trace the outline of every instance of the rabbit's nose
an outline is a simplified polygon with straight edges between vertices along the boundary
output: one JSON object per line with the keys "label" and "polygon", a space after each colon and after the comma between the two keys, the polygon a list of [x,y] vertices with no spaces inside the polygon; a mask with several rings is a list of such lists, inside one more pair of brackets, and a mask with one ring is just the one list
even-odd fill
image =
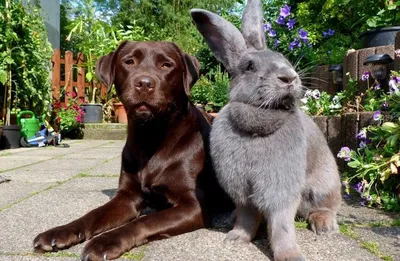
{"label": "rabbit's nose", "polygon": [[297,77],[297,75],[293,75],[289,76],[285,75],[286,76],[281,75],[283,76],[278,76],[278,79],[284,83],[287,84],[291,84]]}

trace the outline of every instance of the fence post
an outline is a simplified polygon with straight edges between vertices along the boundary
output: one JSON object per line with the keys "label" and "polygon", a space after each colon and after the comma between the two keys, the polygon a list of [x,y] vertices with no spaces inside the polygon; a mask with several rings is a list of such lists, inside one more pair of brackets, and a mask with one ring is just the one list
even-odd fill
{"label": "fence post", "polygon": [[52,58],[52,63],[53,67],[52,74],[52,95],[53,99],[57,101],[60,100],[60,81],[61,71],[60,67],[61,63],[60,58],[61,52],[60,54],[60,49],[54,49],[54,52]]}
{"label": "fence post", "polygon": [[84,54],[82,53],[78,53],[77,62],[78,66],[77,85],[78,94],[77,92],[78,98],[84,99],[85,97],[85,87],[86,89],[85,80],[86,75],[85,73],[85,69],[83,66],[84,58]]}
{"label": "fence post", "polygon": [[[67,93],[71,94],[73,90],[73,53],[70,51],[66,51],[65,54],[65,93]],[[69,102],[68,101],[68,98],[66,94],[65,99],[65,103]]]}

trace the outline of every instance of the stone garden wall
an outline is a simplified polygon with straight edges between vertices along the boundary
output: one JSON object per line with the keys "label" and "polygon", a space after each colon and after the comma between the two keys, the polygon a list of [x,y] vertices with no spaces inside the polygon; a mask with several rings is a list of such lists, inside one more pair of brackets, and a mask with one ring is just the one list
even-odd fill
{"label": "stone garden wall", "polygon": [[[323,133],[328,142],[328,144],[335,157],[342,146],[346,146],[352,149],[356,149],[359,143],[356,138],[356,136],[362,128],[366,127],[369,125],[375,125],[379,122],[373,121],[373,116],[374,112],[362,112],[358,113],[350,113],[344,114],[340,116],[317,116],[313,117],[314,120],[319,127]],[[343,170],[344,166],[344,161],[340,159],[337,159],[338,164],[340,169]]]}

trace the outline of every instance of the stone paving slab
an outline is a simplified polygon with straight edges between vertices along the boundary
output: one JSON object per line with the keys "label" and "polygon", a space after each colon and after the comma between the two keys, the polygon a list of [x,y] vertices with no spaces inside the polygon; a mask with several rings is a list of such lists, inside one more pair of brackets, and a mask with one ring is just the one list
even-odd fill
{"label": "stone paving slab", "polygon": [[18,155],[11,155],[7,156],[0,156],[0,172],[3,172],[7,170],[13,169],[24,166],[41,162],[48,160],[52,158],[52,156],[43,156],[39,155],[27,157],[22,156]]}
{"label": "stone paving slab", "polygon": [[[118,176],[120,165],[120,155],[125,141],[64,141],[70,144],[71,148],[41,148],[0,151],[0,167],[6,158],[32,165],[26,166],[20,165],[18,169],[7,170],[0,174],[11,178],[11,182],[0,184],[0,261],[30,260],[28,261],[57,260],[63,261],[78,260],[84,244],[47,256],[32,254],[32,240],[39,232],[74,220],[96,207],[103,205],[115,194],[118,184]],[[343,224],[350,224],[359,238],[355,239],[339,234],[328,236],[318,236],[305,229],[297,229],[298,243],[308,260],[382,260],[362,247],[362,243],[370,241],[378,243],[381,251],[397,261],[400,255],[396,254],[400,246],[399,240],[400,227],[381,228],[361,227],[361,225],[377,221],[389,221],[395,218],[400,218],[400,214],[392,214],[359,206],[358,199],[345,200],[338,216],[339,222]],[[250,244],[231,245],[223,242],[227,228],[221,229],[203,229],[168,239],[154,242],[132,250],[129,258],[122,258],[118,260],[131,260],[136,256],[141,260],[167,261],[172,260],[192,261],[203,260],[269,260],[268,243],[265,238],[260,238]],[[43,162],[35,163],[41,157],[51,157]],[[36,156],[39,150],[47,155]],[[87,155],[97,155],[91,158]]]}
{"label": "stone paving slab", "polygon": [[42,191],[47,188],[55,184],[56,183],[34,183],[22,182],[14,180],[9,181],[11,182],[3,183],[0,186],[0,210],[11,204],[19,201],[33,194],[34,193]]}
{"label": "stone paving slab", "polygon": [[387,256],[391,256],[394,261],[400,261],[400,227],[368,227],[364,228],[354,228],[355,233],[358,235],[363,242],[372,242],[377,245],[379,251],[383,254]]}
{"label": "stone paving slab", "polygon": [[105,163],[94,168],[93,168],[86,172],[87,173],[91,175],[119,175],[121,168],[121,156],[114,158]]}
{"label": "stone paving slab", "polygon": [[[201,260],[208,261],[231,260],[241,260],[245,261],[250,260],[270,260],[270,256],[268,247],[268,243],[266,239],[258,239],[249,244],[224,242],[225,232],[202,229],[193,232],[181,235],[165,240],[150,243],[146,249],[143,261],[150,261],[161,260],[165,261],[182,260]],[[381,260],[364,249],[360,249],[359,245],[352,240],[344,236],[338,234],[329,236],[318,236],[306,229],[297,229],[297,234],[298,242],[307,260],[323,261],[340,260]]]}
{"label": "stone paving slab", "polygon": [[338,214],[338,222],[344,224],[362,224],[367,222],[369,223],[374,222],[389,221],[395,219],[400,219],[400,213],[393,213],[387,212],[377,209],[369,208],[361,206],[359,196],[353,195],[351,199],[344,200]]}
{"label": "stone paving slab", "polygon": [[[102,205],[110,199],[109,194],[100,191],[112,191],[117,186],[117,180],[113,178],[81,178],[75,180],[71,183],[67,182],[60,186],[53,189],[42,192],[10,208],[0,212],[0,231],[7,231],[7,237],[0,237],[0,253],[23,253],[32,251],[32,241],[37,234],[55,226],[62,225],[76,219],[91,210]],[[97,190],[92,192],[97,185]]]}

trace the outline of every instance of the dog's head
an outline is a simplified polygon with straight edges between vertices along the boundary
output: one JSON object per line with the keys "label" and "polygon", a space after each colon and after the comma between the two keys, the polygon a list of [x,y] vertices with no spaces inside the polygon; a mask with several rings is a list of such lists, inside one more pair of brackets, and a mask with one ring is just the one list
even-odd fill
{"label": "dog's head", "polygon": [[136,119],[150,119],[175,110],[182,110],[188,103],[188,97],[190,93],[190,89],[196,81],[198,77],[199,67],[199,63],[196,58],[185,53],[175,44],[171,42],[143,42],[123,41],[114,52],[100,58],[97,63],[96,70],[96,74],[100,81],[110,88],[114,83],[119,98],[124,105],[128,112],[129,117]]}

